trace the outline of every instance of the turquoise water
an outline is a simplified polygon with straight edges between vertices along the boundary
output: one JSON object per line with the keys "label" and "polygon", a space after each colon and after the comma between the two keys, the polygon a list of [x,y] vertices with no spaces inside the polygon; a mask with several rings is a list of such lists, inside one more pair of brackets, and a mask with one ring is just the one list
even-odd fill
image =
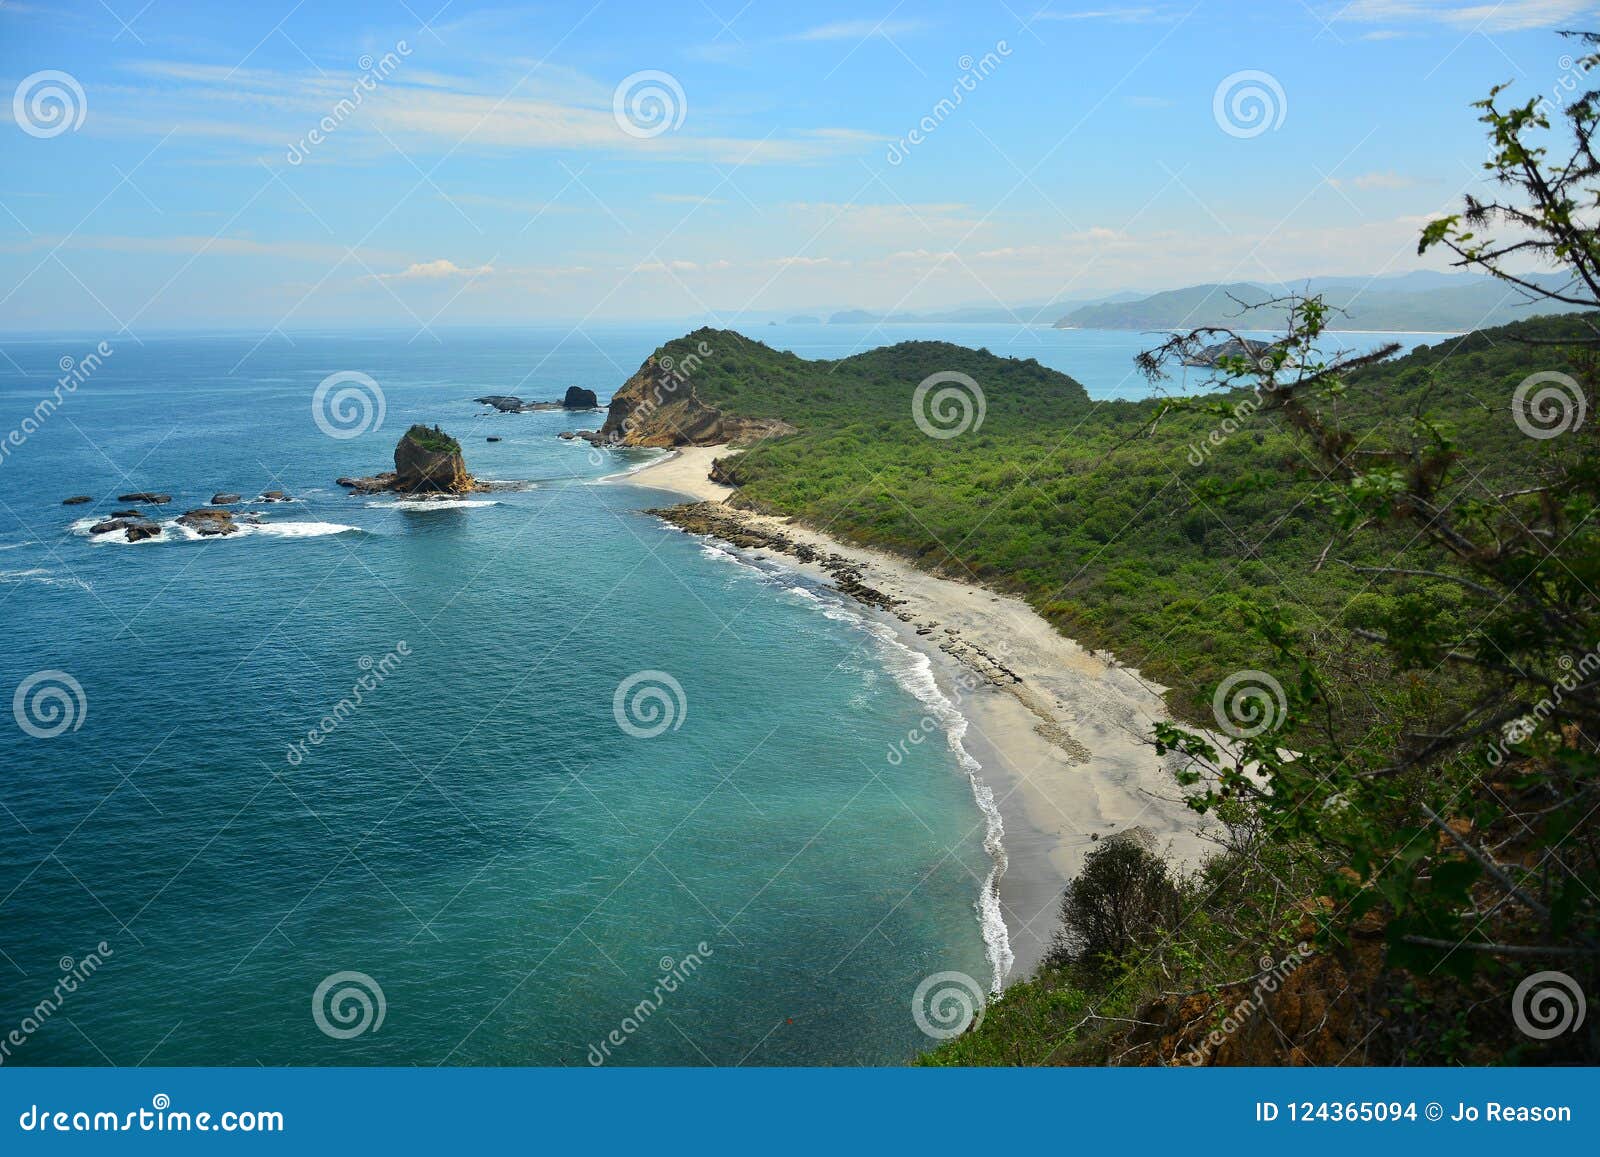
{"label": "turquoise water", "polygon": [[[469,399],[485,391],[556,397],[570,383],[610,390],[664,335],[633,331],[551,350],[560,335],[446,337],[446,343],[298,337],[250,352],[254,338],[127,342],[0,464],[0,615],[4,616],[3,699],[35,671],[67,672],[84,691],[76,728],[38,739],[0,716],[0,1034],[24,1026],[10,1064],[579,1064],[615,1029],[612,1064],[901,1062],[929,1044],[911,1016],[911,996],[924,976],[949,969],[992,980],[975,904],[991,867],[972,786],[949,748],[925,743],[896,765],[884,753],[925,711],[914,694],[920,664],[826,592],[774,566],[734,559],[639,512],[670,497],[638,487],[590,484],[629,463],[554,438],[594,414],[486,415]],[[460,438],[477,476],[526,484],[455,508],[415,510],[344,494],[334,477],[383,467],[396,437],[413,420],[437,421]],[[131,489],[171,491],[167,519],[227,488],[250,496],[276,486],[299,501],[264,506],[261,530],[223,540],[101,543],[71,530]],[[380,382],[387,404],[382,428],[347,441],[325,436],[311,419],[310,393],[327,373],[358,368]],[[383,991],[383,1023],[351,1040],[324,1034],[311,1012],[318,983],[345,970],[368,975]],[[9,343],[2,412],[14,427],[84,342]],[[672,729],[641,739],[619,728],[612,703],[619,683],[640,671],[666,672],[682,689]],[[39,1025],[29,1015],[92,952],[102,961]],[[376,671],[383,679],[328,730],[320,721]],[[291,763],[290,744],[321,725],[327,737]],[[652,993],[660,1006],[632,1031],[623,1022]],[[90,508],[59,505],[76,492],[102,499]]]}
{"label": "turquoise water", "polygon": [[[488,414],[470,399],[487,391],[553,398],[575,383],[608,395],[670,331],[604,329],[444,333],[442,343],[393,335],[126,339],[37,426],[24,422],[61,375],[61,358],[85,359],[98,339],[71,337],[0,342],[0,480],[0,705],[19,688],[65,688],[70,723],[30,696],[0,726],[0,1038],[0,1062],[16,1064],[678,1064],[902,1062],[930,1044],[911,1011],[923,978],[955,971],[992,984],[1001,932],[980,922],[988,829],[958,751],[935,742],[887,754],[937,699],[925,663],[833,595],[771,561],[733,555],[670,529],[641,512],[671,497],[639,486],[593,484],[640,461],[556,439],[559,430],[595,425],[595,414]],[[840,356],[863,344],[930,335],[1034,357],[1072,373],[1102,397],[1116,393],[1141,336],[947,326],[943,333],[771,327],[757,336],[810,356]],[[412,421],[437,422],[462,440],[473,473],[517,487],[426,510],[346,494],[333,479],[386,467],[396,437]],[[195,541],[174,526],[138,545],[91,540],[85,527],[134,489],[171,492],[166,521],[224,489],[241,493],[263,523],[230,539]],[[331,373],[367,373],[384,394],[382,426],[351,414],[358,437],[330,437],[313,418],[312,391]],[[640,675],[631,730],[654,730],[650,709],[671,711],[672,725],[643,738],[618,724],[617,689]],[[357,973],[373,1013],[362,1013],[340,973]],[[275,487],[297,498],[287,505],[247,501]]]}

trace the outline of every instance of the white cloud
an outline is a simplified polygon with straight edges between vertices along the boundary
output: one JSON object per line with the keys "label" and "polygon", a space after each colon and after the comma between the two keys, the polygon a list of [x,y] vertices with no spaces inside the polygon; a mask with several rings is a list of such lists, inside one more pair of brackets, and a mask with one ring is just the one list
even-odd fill
{"label": "white cloud", "polygon": [[413,263],[401,272],[375,275],[380,280],[424,281],[439,280],[464,277],[478,277],[495,272],[492,265],[486,265],[476,268],[462,267],[447,259],[438,259],[430,262]]}
{"label": "white cloud", "polygon": [[875,34],[887,36],[905,35],[919,31],[926,26],[920,22],[909,20],[893,20],[886,18],[877,21],[870,19],[839,21],[814,27],[796,34],[791,39],[805,41],[863,40]]}
{"label": "white cloud", "polygon": [[1416,178],[1391,171],[1379,172],[1375,171],[1348,178],[1328,178],[1326,183],[1335,188],[1351,187],[1363,190],[1396,190],[1412,188],[1420,183]]}
{"label": "white cloud", "polygon": [[1333,20],[1364,23],[1438,22],[1464,31],[1505,32],[1553,27],[1569,21],[1590,9],[1590,0],[1501,0],[1497,3],[1440,3],[1427,0],[1353,0],[1334,15]]}
{"label": "white cloud", "polygon": [[1043,10],[1035,14],[1034,20],[1057,21],[1061,22],[1094,21],[1127,24],[1144,24],[1169,23],[1178,19],[1182,14],[1172,10],[1149,7],[1116,7],[1090,10],[1065,11]]}

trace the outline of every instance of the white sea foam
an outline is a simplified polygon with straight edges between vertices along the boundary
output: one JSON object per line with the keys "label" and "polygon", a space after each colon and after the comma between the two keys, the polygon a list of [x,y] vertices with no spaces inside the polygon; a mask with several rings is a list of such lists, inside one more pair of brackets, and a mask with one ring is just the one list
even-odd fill
{"label": "white sea foam", "polygon": [[411,511],[424,511],[487,507],[501,505],[497,500],[447,499],[403,499],[386,502],[369,502],[365,505],[370,508],[392,509]]}
{"label": "white sea foam", "polygon": [[165,542],[226,541],[255,535],[279,538],[296,538],[317,537],[360,531],[360,527],[332,522],[310,520],[269,522],[237,521],[235,533],[230,535],[204,535],[174,519],[159,522],[160,534],[131,544],[123,532],[116,531],[90,536],[90,527],[105,519],[85,518],[72,523],[71,529],[74,534],[89,537],[93,544],[140,545]]}
{"label": "white sea foam", "polygon": [[[826,618],[851,625],[873,637],[880,645],[880,656],[886,669],[901,688],[917,700],[923,708],[944,729],[950,749],[968,779],[977,806],[985,821],[984,848],[992,865],[975,906],[992,973],[991,990],[998,994],[1015,961],[997,887],[1008,867],[1003,822],[992,788],[982,778],[982,765],[966,750],[963,740],[970,726],[968,720],[937,684],[931,656],[907,644],[892,627],[872,617],[842,597],[822,598],[802,587],[792,585],[792,573],[772,576],[785,583],[786,591],[812,599]],[[702,537],[702,553],[767,573],[763,568],[745,560],[742,553]]]}
{"label": "white sea foam", "polygon": [[88,591],[92,591],[92,585],[75,577],[56,577],[53,572],[43,568],[31,568],[26,570],[0,571],[0,584],[11,584],[36,583],[49,586],[73,586]]}
{"label": "white sea foam", "polygon": [[331,522],[308,520],[306,521],[264,522],[257,524],[243,524],[240,529],[247,534],[252,533],[269,537],[295,538],[318,537],[360,531],[359,527]]}

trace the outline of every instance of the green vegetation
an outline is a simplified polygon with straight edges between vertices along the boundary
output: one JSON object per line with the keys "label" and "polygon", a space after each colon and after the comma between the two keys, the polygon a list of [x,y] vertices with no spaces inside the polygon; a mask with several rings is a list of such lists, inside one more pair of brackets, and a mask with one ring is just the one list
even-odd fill
{"label": "green vegetation", "polygon": [[430,427],[419,423],[411,426],[404,437],[430,453],[461,453],[461,447],[458,441],[446,433],[437,425]]}
{"label": "green vegetation", "polygon": [[[1103,648],[1174,690],[1173,705],[1190,719],[1209,718],[1212,687],[1231,671],[1260,666],[1268,651],[1244,630],[1247,613],[1264,601],[1281,606],[1296,625],[1330,639],[1341,625],[1360,625],[1428,584],[1424,579],[1396,584],[1352,568],[1385,565],[1404,544],[1403,535],[1383,533],[1323,558],[1336,530],[1325,513],[1335,487],[1283,426],[1244,388],[1210,396],[1216,410],[1179,407],[1170,400],[1092,402],[1073,379],[1038,364],[942,343],[908,342],[836,362],[806,361],[730,332],[702,330],[664,348],[680,358],[703,340],[713,349],[693,377],[698,396],[737,414],[791,420],[802,431],[726,461],[746,504],[794,515],[861,543],[896,550],[932,569],[1017,592],[1069,637]],[[1429,411],[1447,415],[1456,435],[1496,464],[1486,484],[1522,476],[1527,440],[1508,419],[1511,392],[1527,371],[1527,351],[1500,329],[1451,340],[1362,372],[1365,389],[1340,403],[1351,417]],[[967,373],[985,393],[986,413],[981,428],[944,440],[928,437],[914,421],[910,396],[918,381],[945,370]],[[1551,339],[1583,332],[1576,319],[1550,318],[1526,322],[1514,332]]]}
{"label": "green vegetation", "polygon": [[[938,343],[908,343],[831,363],[808,363],[725,332],[690,335],[713,349],[694,379],[703,399],[743,415],[786,418],[801,429],[727,462],[740,499],[915,558],[926,567],[1016,590],[1066,633],[1107,648],[1170,685],[1180,721],[1153,727],[1155,751],[1188,757],[1178,782],[1225,833],[1217,856],[1181,876],[1126,838],[1095,851],[1063,899],[1063,933],[1035,981],[1010,988],[979,1027],[925,1057],[927,1064],[1593,1063],[1600,1055],[1596,1029],[1534,1034],[1600,980],[1600,442],[1588,408],[1600,383],[1600,314],[1542,317],[1423,348],[1400,360],[1326,353],[1331,308],[1320,297],[1281,301],[1287,331],[1273,356],[1223,366],[1229,388],[1204,396],[1093,404],[1074,381],[1039,365]],[[1501,110],[1498,89],[1479,105],[1493,148],[1486,168],[1506,193],[1429,224],[1420,239],[1546,303],[1591,311],[1600,305],[1600,230],[1588,224],[1600,199],[1600,91],[1584,94],[1561,111],[1571,138],[1551,160],[1552,125],[1537,101]],[[1236,332],[1211,326],[1175,335],[1139,360],[1152,376]],[[1538,974],[1565,982],[1560,995],[1529,996],[1518,985]],[[1537,279],[1505,264],[1531,257],[1562,272]]]}

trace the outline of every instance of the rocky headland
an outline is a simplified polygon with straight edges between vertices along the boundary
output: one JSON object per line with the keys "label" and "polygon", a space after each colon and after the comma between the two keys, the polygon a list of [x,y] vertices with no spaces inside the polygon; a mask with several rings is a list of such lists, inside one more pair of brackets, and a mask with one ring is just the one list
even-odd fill
{"label": "rocky headland", "polygon": [[796,428],[778,419],[752,418],[729,414],[699,397],[692,382],[693,369],[670,358],[652,355],[612,397],[604,422],[598,431],[580,431],[575,434],[597,445],[664,448],[729,444],[737,446],[796,432]]}

